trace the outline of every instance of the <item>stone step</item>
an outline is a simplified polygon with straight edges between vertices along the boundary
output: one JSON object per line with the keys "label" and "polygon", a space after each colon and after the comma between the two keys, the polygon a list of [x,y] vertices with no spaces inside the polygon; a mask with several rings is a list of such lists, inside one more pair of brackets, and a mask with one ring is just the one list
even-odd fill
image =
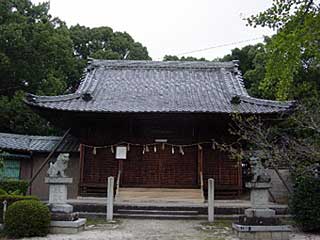
{"label": "stone step", "polygon": [[156,214],[133,214],[135,213],[127,214],[121,214],[117,213],[113,215],[116,218],[126,218],[145,219],[168,219],[166,220],[174,219],[192,219],[196,220],[205,219],[208,217],[205,215],[193,215],[195,214],[190,215],[182,214],[183,215],[177,214],[160,214],[162,213]]}
{"label": "stone step", "polygon": [[[166,220],[175,219],[191,219],[198,220],[202,219],[203,220],[207,218],[207,216],[205,215],[182,215],[176,214],[172,215],[162,214],[136,214],[130,213],[132,214],[127,213],[127,214],[114,213],[114,218],[126,218],[145,219],[168,219]],[[81,217],[92,218],[106,219],[106,214],[104,213],[90,213],[84,212],[79,214]]]}
{"label": "stone step", "polygon": [[[205,220],[209,217],[205,214],[200,214],[196,215],[192,214],[189,215],[185,214],[160,214],[162,213],[156,214],[145,214],[123,213],[114,213],[114,218],[126,218],[147,219],[168,219],[166,220],[175,219],[188,219],[201,220]],[[80,212],[79,215],[84,218],[105,219],[106,219],[106,213],[97,212],[99,213],[91,212]],[[215,214],[215,219],[224,220],[238,220],[241,215],[235,214],[217,214],[216,216]],[[290,219],[292,215],[278,215],[275,217],[282,219]]]}
{"label": "stone step", "polygon": [[[131,203],[125,204],[115,204],[114,211],[116,214],[118,210],[139,210],[140,212],[152,210],[153,211],[196,211],[200,214],[207,214],[207,206],[203,204],[199,205],[187,205],[165,204],[135,204]],[[89,203],[69,202],[74,206],[74,211],[78,212],[101,213],[106,213],[106,204]],[[239,215],[244,214],[245,209],[249,207],[231,206],[215,206],[214,212],[218,215]],[[270,207],[276,211],[276,215],[285,215],[289,214],[287,206],[276,206],[274,207]]]}
{"label": "stone step", "polygon": [[197,215],[200,213],[197,211],[185,211],[167,210],[153,210],[135,209],[117,209],[117,211],[116,212],[120,214],[137,214],[158,215],[156,214],[165,215]]}

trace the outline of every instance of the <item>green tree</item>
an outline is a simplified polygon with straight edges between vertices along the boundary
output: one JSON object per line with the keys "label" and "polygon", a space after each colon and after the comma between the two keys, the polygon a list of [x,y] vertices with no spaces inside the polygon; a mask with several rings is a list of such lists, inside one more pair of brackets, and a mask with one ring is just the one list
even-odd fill
{"label": "green tree", "polygon": [[204,58],[198,58],[190,56],[184,57],[186,56],[182,56],[180,59],[178,56],[172,55],[165,55],[163,59],[163,61],[209,61]]}
{"label": "green tree", "polygon": [[[40,91],[50,95],[64,92],[67,86],[75,82],[80,76],[78,69],[75,68],[77,62],[72,50],[73,45],[65,23],[56,18],[52,18],[48,13],[48,3],[43,3],[36,6],[27,0],[11,0],[0,2],[0,10],[1,14],[0,23],[0,57],[1,55],[0,67],[1,95],[13,96],[16,90],[20,90],[37,93]],[[50,77],[51,85],[46,81]],[[60,88],[55,88],[56,84]]]}
{"label": "green tree", "polygon": [[265,44],[259,43],[255,45],[248,45],[240,49],[238,48],[231,50],[231,54],[229,54],[218,60],[223,61],[239,60],[239,67],[243,75],[245,85],[250,95],[257,97],[262,97],[261,91],[259,89],[260,82],[264,79],[265,75],[265,63],[266,55]]}
{"label": "green tree", "polygon": [[109,27],[104,27],[90,28],[83,26],[77,25],[70,28],[70,33],[74,44],[74,48],[76,53],[79,58],[85,60],[89,57],[100,59],[115,59],[142,60],[150,60],[147,49],[133,39],[128,33],[124,32],[115,32]]}
{"label": "green tree", "polygon": [[48,123],[30,110],[22,101],[25,92],[41,95],[58,95],[73,91],[77,85],[89,57],[107,59],[150,59],[147,49],[139,43],[134,41],[128,33],[114,32],[110,27],[89,28],[77,25],[69,29],[63,21],[49,15],[49,3],[34,4],[29,0],[8,0],[0,2],[0,131],[30,134],[46,134],[59,133],[55,130]]}
{"label": "green tree", "polygon": [[68,87],[74,85],[81,75],[77,60],[73,53],[73,43],[70,37],[68,29],[64,22],[57,18],[52,18],[48,13],[49,7],[48,3],[42,3],[37,5],[33,4],[28,0],[9,0],[0,2],[0,84],[0,116],[0,131],[35,134],[46,134],[51,131],[46,122],[35,114],[23,104],[22,99],[25,92],[30,92],[38,94],[53,95],[64,93]]}
{"label": "green tree", "polygon": [[271,38],[266,47],[266,72],[265,77],[261,83],[260,88],[264,96],[281,100],[292,99],[298,99],[314,97],[319,98],[320,74],[320,53],[319,49],[320,33],[320,4],[312,0],[284,0],[282,1],[274,0],[272,6],[265,11],[255,16],[250,17],[248,20],[249,25],[256,26],[269,27],[277,30],[277,34]]}
{"label": "green tree", "polygon": [[0,128],[1,132],[11,132],[25,134],[35,134],[50,135],[58,133],[58,130],[54,129],[48,122],[40,117],[36,114],[23,103],[24,91],[17,91],[13,97],[5,96],[0,96],[0,107],[1,113],[0,124]]}

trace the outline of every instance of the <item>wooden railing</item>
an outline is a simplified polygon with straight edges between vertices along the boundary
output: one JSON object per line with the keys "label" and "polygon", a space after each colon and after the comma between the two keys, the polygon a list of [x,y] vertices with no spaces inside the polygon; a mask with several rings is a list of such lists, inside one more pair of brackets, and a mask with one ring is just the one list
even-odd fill
{"label": "wooden railing", "polygon": [[204,185],[203,174],[201,170],[200,173],[200,183],[201,193],[203,201],[205,201],[204,190]]}

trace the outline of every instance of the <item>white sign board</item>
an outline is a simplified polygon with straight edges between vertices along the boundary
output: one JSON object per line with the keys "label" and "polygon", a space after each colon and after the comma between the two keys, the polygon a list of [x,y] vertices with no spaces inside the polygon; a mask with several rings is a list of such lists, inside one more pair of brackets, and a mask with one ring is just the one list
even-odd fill
{"label": "white sign board", "polygon": [[126,159],[127,157],[127,147],[125,146],[117,146],[116,149],[116,154],[115,158],[118,159]]}

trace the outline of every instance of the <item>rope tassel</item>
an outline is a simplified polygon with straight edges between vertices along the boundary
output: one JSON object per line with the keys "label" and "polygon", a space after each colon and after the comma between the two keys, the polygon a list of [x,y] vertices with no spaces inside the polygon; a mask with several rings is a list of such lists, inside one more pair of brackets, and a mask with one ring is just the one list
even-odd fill
{"label": "rope tassel", "polygon": [[114,153],[114,146],[112,144],[110,148],[112,153]]}
{"label": "rope tassel", "polygon": [[163,151],[164,149],[165,151],[165,144],[163,142],[161,147]]}
{"label": "rope tassel", "polygon": [[174,147],[172,145],[171,153],[174,154],[175,152]]}
{"label": "rope tassel", "polygon": [[183,156],[184,154],[184,152],[182,146],[179,147],[179,151]]}

